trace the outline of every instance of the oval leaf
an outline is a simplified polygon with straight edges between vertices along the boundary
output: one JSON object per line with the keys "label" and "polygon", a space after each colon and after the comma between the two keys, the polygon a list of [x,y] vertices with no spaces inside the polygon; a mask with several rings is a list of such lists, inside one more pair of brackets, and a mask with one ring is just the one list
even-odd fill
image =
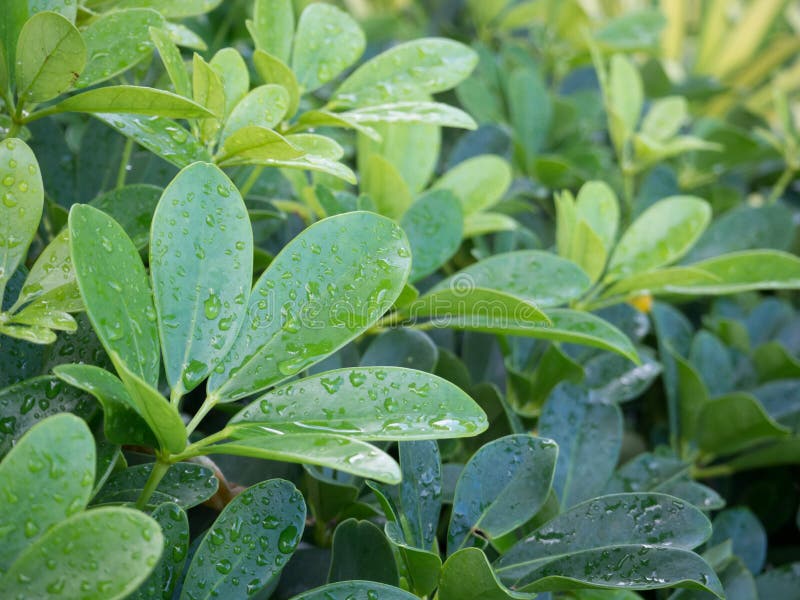
{"label": "oval leaf", "polygon": [[461,244],[463,225],[462,209],[457,197],[445,190],[428,192],[415,201],[403,215],[400,223],[408,237],[413,258],[411,274],[408,280],[415,281],[432,273],[453,256]]}

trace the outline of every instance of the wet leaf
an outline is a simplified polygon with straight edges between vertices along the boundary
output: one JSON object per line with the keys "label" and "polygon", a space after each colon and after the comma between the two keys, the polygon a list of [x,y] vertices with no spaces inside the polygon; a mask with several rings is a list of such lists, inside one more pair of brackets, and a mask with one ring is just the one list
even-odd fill
{"label": "wet leaf", "polygon": [[236,436],[249,436],[260,430],[272,433],[329,433],[367,440],[430,439],[470,436],[486,429],[486,417],[469,396],[452,383],[428,373],[396,367],[357,367],[326,372],[281,386],[260,397],[230,420],[230,425],[237,425]]}
{"label": "wet leaf", "polygon": [[302,91],[309,92],[332,80],[348,67],[355,63],[363,53],[366,45],[366,38],[358,23],[344,11],[332,5],[321,3],[314,3],[307,6],[300,16],[294,40],[293,53],[291,65]]}
{"label": "wet leaf", "polygon": [[75,88],[84,88],[108,80],[134,66],[151,54],[153,47],[149,32],[150,27],[164,27],[164,18],[157,12],[148,8],[131,8],[107,13],[92,21],[82,33],[88,53],[88,61],[75,84]]}
{"label": "wet leaf", "polygon": [[221,119],[225,113],[226,98],[222,80],[215,70],[201,57],[196,52],[193,57],[192,78],[192,94],[194,101],[208,109],[211,113],[219,118],[206,118],[199,121],[200,139],[207,144],[214,140],[221,126]]}
{"label": "wet leaf", "polygon": [[288,139],[274,131],[257,125],[247,125],[227,136],[215,161],[221,165],[252,164],[261,164],[275,166],[281,166],[283,161],[302,158],[305,153],[303,149],[291,143]]}
{"label": "wet leaf", "polygon": [[[59,414],[44,420],[30,429],[0,463],[0,479],[5,508],[0,515],[0,529],[3,533],[3,543],[0,549],[0,572],[7,573],[23,551],[59,523],[85,508],[88,503],[94,482],[95,466],[95,444],[89,429],[81,419],[71,414]],[[7,590],[11,580],[7,578],[0,585],[0,589]]]}
{"label": "wet leaf", "polygon": [[10,138],[0,142],[0,299],[2,299],[6,284],[26,255],[42,216],[44,195],[41,173],[34,153],[21,139]]}
{"label": "wet leaf", "polygon": [[258,126],[270,129],[279,124],[284,118],[288,109],[290,100],[288,92],[281,85],[269,84],[255,88],[236,104],[227,119],[220,138],[222,142],[233,133],[246,126]]}
{"label": "wet leaf", "polygon": [[492,540],[510,532],[522,525],[535,515],[544,504],[550,489],[556,464],[558,446],[550,440],[521,434],[500,438],[483,446],[469,461],[460,475],[456,489],[452,515],[448,529],[447,548],[449,556],[462,548],[476,545],[479,540]]}
{"label": "wet leaf", "polygon": [[[23,552],[0,581],[0,587],[12,597],[35,598],[46,598],[56,594],[71,598],[81,597],[90,600],[102,600],[124,598],[136,589],[149,574],[163,550],[163,537],[157,523],[149,516],[130,508],[110,507],[83,512],[59,523]],[[126,539],[126,544],[119,544],[120,539]]]}
{"label": "wet leaf", "polygon": [[181,593],[180,599],[250,596],[266,587],[276,578],[293,553],[302,536],[306,514],[306,507],[301,494],[289,481],[275,479],[260,483],[245,490],[226,506],[204,537],[193,557]]}
{"label": "wet leaf", "polygon": [[253,21],[248,21],[247,26],[258,50],[263,51],[272,55],[284,63],[289,62],[295,26],[294,9],[291,0],[256,0],[253,9]]}
{"label": "wet leaf", "polygon": [[768,540],[764,527],[756,516],[747,507],[738,507],[725,510],[716,515],[713,522],[713,532],[708,544],[710,548],[727,540],[732,540],[733,553],[740,558],[748,570],[754,575],[761,572],[765,564]]}
{"label": "wet leaf", "polygon": [[392,484],[398,483],[400,479],[400,471],[396,462],[387,454],[375,447],[363,441],[330,434],[311,433],[275,435],[264,432],[260,435],[206,447],[203,452],[207,454],[226,454],[328,467],[351,474]]}
{"label": "wet leaf", "polygon": [[220,116],[228,117],[232,111],[245,97],[250,89],[250,77],[248,67],[238,50],[229,47],[219,50],[210,60],[209,65],[219,78],[222,84],[224,99],[224,109]]}
{"label": "wet leaf", "polygon": [[158,523],[164,538],[163,550],[160,558],[153,571],[148,578],[130,598],[134,600],[153,600],[157,598],[164,600],[170,600],[172,596],[180,575],[182,574],[188,551],[189,541],[189,523],[185,512],[177,505],[173,503],[165,503],[158,506],[152,513],[152,518]]}
{"label": "wet leaf", "polygon": [[438,593],[439,600],[525,600],[533,598],[536,594],[514,592],[506,587],[498,580],[482,550],[475,548],[463,548],[448,558],[443,567]]}
{"label": "wet leaf", "polygon": [[205,107],[180,95],[167,91],[138,86],[121,85],[96,88],[69,97],[54,106],[51,112],[76,112],[109,114],[126,113],[173,118],[207,117],[213,114]]}
{"label": "wet leaf", "polygon": [[352,581],[331,584],[305,592],[292,598],[292,600],[373,600],[377,599],[384,600],[413,600],[418,597],[399,588],[374,582],[367,582]]}
{"label": "wet leaf", "polygon": [[92,325],[110,356],[114,352],[125,365],[150,385],[157,386],[160,360],[160,354],[152,295],[145,270],[137,250],[120,225],[105,213],[88,205],[74,205],[70,212],[69,223],[70,247],[77,281]]}
{"label": "wet leaf", "polygon": [[595,497],[602,491],[613,472],[621,452],[623,433],[623,414],[617,405],[592,402],[588,391],[561,383],[549,397],[542,410],[538,426],[538,434],[557,443],[559,451],[552,487],[560,499],[562,507],[568,508],[578,503]]}
{"label": "wet leaf", "polygon": [[469,75],[477,63],[477,56],[471,49],[457,42],[441,38],[426,38],[400,44],[363,64],[339,86],[332,99],[337,106],[359,107],[383,104],[388,101],[413,100],[421,93],[429,94],[446,90],[455,86]]}
{"label": "wet leaf", "polygon": [[[410,252],[403,231],[388,219],[368,212],[352,212],[325,219],[306,229],[278,254],[254,286],[246,318],[238,337],[226,359],[213,373],[209,381],[209,392],[225,401],[231,401],[275,385],[318,362],[366,330],[392,305],[405,284],[410,268]],[[281,306],[280,315],[273,311],[274,306]]]}
{"label": "wet leaf", "polygon": [[425,333],[408,328],[395,328],[384,332],[375,337],[369,345],[361,358],[360,366],[396,366],[428,372],[433,372],[438,358],[438,349],[434,342]]}
{"label": "wet leaf", "polygon": [[800,259],[789,253],[771,250],[750,251],[731,253],[692,264],[691,267],[703,270],[717,278],[719,282],[707,283],[697,283],[674,290],[676,293],[704,295],[739,293],[752,290],[787,289],[797,289],[800,285]]}
{"label": "wet leaf", "polygon": [[[168,497],[169,501],[186,510],[198,505],[212,497],[218,490],[218,481],[210,469],[198,464],[180,462],[171,465],[155,490],[159,494],[159,498]],[[153,468],[153,463],[147,463],[114,472],[92,501],[93,505],[113,503],[136,502],[144,488]]]}
{"label": "wet leaf", "polygon": [[169,34],[163,29],[153,27],[149,29],[151,39],[159,55],[176,93],[189,99],[192,94],[191,81],[182,57],[180,51],[172,40]]}
{"label": "wet leaf", "polygon": [[465,112],[449,105],[435,102],[412,102],[398,102],[366,107],[338,114],[338,117],[353,123],[373,123],[377,122],[398,123],[424,123],[446,127],[469,129],[476,129],[478,124]]}
{"label": "wet leaf", "polygon": [[253,55],[253,61],[256,71],[264,82],[268,84],[275,84],[284,87],[289,94],[289,105],[286,116],[291,117],[295,115],[299,104],[300,94],[299,84],[293,71],[286,65],[286,61],[278,58],[258,48]]}
{"label": "wet leaf", "polygon": [[182,394],[195,388],[225,356],[233,343],[245,317],[251,282],[253,253],[252,231],[246,208],[237,188],[220,169],[211,164],[196,163],[181,171],[164,191],[153,218],[149,263],[166,375],[173,394]]}
{"label": "wet leaf", "polygon": [[23,434],[36,424],[48,417],[59,413],[70,412],[89,421],[97,412],[97,404],[87,395],[68,386],[52,376],[46,375],[25,380],[0,390],[0,456],[5,456],[19,441]]}
{"label": "wet leaf", "polygon": [[121,187],[97,197],[91,202],[92,206],[101,210],[109,215],[121,225],[138,250],[145,248],[150,242],[150,234],[151,224],[154,212],[162,193],[162,189],[155,186],[144,184],[134,184]]}

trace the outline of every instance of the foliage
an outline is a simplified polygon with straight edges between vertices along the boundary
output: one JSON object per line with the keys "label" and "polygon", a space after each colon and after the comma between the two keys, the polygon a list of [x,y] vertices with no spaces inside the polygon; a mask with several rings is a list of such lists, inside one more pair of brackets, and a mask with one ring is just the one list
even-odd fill
{"label": "foliage", "polygon": [[8,0],[0,10],[0,478],[5,509],[0,519],[0,596],[14,598],[498,599],[793,598],[800,587],[797,470],[800,459],[800,320],[796,311],[800,274],[796,243],[798,151],[798,11],[790,2],[751,0],[735,15],[729,1],[689,2],[472,1],[112,0]]}

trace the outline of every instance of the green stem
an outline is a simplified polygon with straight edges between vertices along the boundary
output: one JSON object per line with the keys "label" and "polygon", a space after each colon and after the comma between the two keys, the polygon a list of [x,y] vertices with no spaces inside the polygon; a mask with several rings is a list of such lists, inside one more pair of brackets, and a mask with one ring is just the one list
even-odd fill
{"label": "green stem", "polygon": [[120,188],[124,186],[127,175],[128,167],[132,152],[133,146],[133,139],[127,138],[126,140],[117,174],[116,188]]}
{"label": "green stem", "polygon": [[693,467],[691,474],[694,479],[706,479],[731,475],[733,473],[733,469],[728,464],[722,464],[709,467]]}
{"label": "green stem", "polygon": [[255,166],[245,182],[240,189],[240,192],[243,198],[246,198],[249,193],[256,183],[264,168],[263,166]]}
{"label": "green stem", "polygon": [[202,439],[195,443],[190,445],[182,452],[171,457],[172,462],[177,462],[198,456],[205,455],[207,447],[219,441],[231,437],[232,427],[226,427],[218,432]]}
{"label": "green stem", "polygon": [[767,204],[774,204],[783,194],[786,188],[791,182],[795,172],[793,168],[787,166],[781,176],[774,185],[767,200]]}
{"label": "green stem", "polygon": [[191,435],[196,428],[207,414],[214,408],[218,401],[218,397],[213,394],[207,397],[197,412],[189,423],[186,428],[187,436]]}
{"label": "green stem", "polygon": [[147,503],[161,481],[166,474],[171,465],[160,458],[158,458],[155,463],[146,484],[139,497],[136,503],[136,507],[140,510],[145,510]]}

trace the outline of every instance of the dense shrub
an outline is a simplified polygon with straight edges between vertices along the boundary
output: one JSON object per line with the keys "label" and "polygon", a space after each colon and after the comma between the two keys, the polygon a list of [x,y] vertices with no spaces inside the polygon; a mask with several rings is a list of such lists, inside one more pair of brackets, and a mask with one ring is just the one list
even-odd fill
{"label": "dense shrub", "polygon": [[0,8],[0,301],[0,598],[279,598],[345,600],[568,598],[583,600],[653,598],[791,599],[800,597],[799,495],[800,431],[800,320],[795,309],[800,270],[795,244],[800,140],[797,106],[800,14],[792,3],[765,0],[629,2],[564,0],[310,1],[129,0],[6,0]]}

